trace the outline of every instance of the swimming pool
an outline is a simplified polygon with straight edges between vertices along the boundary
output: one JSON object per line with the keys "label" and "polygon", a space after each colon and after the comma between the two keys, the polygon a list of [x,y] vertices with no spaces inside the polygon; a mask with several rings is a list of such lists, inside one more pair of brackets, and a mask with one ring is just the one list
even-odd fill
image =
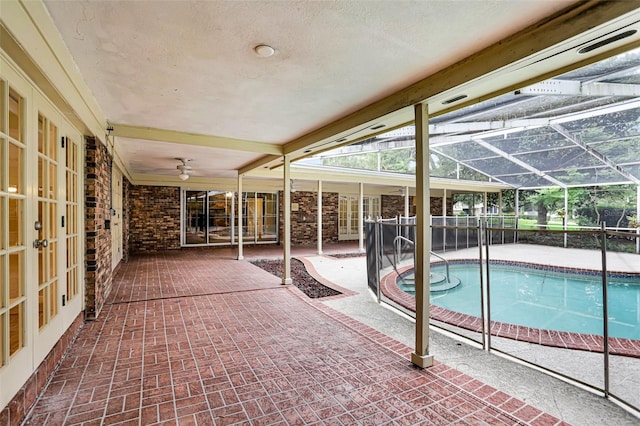
{"label": "swimming pool", "polygon": [[[490,270],[491,286],[491,320],[533,328],[589,334],[603,335],[603,324],[601,275],[571,273],[541,270],[523,266],[503,265],[492,265]],[[640,277],[628,278],[611,277],[608,283],[609,331],[610,337],[615,337],[640,340]],[[481,315],[478,264],[451,264],[450,273],[461,280],[461,284],[453,289],[431,294],[431,303],[448,310],[478,317]],[[442,273],[445,266],[432,266],[432,272]],[[403,290],[412,295],[410,290]]]}

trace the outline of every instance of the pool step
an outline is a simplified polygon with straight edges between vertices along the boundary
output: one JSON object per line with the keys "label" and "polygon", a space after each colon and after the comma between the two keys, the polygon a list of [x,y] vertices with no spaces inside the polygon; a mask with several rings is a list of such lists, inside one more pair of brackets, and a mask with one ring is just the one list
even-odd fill
{"label": "pool step", "polygon": [[[432,271],[430,278],[430,292],[436,292],[449,290],[456,287],[461,283],[460,279],[454,276],[450,276],[450,282],[447,282],[446,275],[441,273],[433,273]],[[412,273],[401,276],[398,282],[398,286],[401,290],[413,293],[415,292],[415,275]]]}

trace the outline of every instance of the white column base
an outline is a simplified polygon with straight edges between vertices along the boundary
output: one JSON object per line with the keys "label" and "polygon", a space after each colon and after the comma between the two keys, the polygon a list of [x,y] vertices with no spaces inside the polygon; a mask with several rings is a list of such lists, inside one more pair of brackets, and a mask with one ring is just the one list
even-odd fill
{"label": "white column base", "polygon": [[427,368],[433,366],[434,359],[433,355],[427,355],[421,356],[414,352],[414,353],[411,354],[411,362],[415,365],[421,368]]}
{"label": "white column base", "polygon": [[240,255],[238,255],[237,258],[237,260],[243,260],[244,258],[244,256]]}
{"label": "white column base", "polygon": [[292,280],[291,278],[287,278],[282,280],[282,285],[290,285],[292,284]]}

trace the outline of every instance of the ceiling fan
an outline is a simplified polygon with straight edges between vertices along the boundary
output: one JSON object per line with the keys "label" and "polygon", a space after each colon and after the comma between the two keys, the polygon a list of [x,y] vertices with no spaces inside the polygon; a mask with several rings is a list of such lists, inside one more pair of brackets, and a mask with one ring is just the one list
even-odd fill
{"label": "ceiling fan", "polygon": [[180,171],[179,178],[184,181],[190,178],[189,171],[193,170],[192,169],[192,167],[186,164],[192,159],[184,158],[177,158],[175,159],[181,161],[181,165],[180,163],[176,168]]}

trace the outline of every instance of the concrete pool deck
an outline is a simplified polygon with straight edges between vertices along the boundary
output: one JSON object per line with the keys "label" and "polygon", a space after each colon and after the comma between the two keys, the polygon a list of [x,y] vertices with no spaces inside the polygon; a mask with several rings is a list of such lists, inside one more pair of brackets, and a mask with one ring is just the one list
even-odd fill
{"label": "concrete pool deck", "polygon": [[[518,262],[529,262],[546,265],[598,271],[602,270],[602,259],[600,251],[581,249],[553,247],[529,244],[507,244],[503,245],[490,245],[489,250],[489,258]],[[608,272],[625,272],[640,274],[640,255],[636,254],[612,252],[608,251],[606,260]],[[439,254],[448,259],[466,259],[479,257],[479,251],[477,247],[455,251],[449,251]],[[486,253],[483,248],[482,257],[486,257]]]}
{"label": "concrete pool deck", "polygon": [[[430,335],[430,351],[437,360],[494,387],[510,394],[568,423],[578,425],[638,425],[640,420],[611,401],[591,392],[514,361],[463,343],[447,334],[435,331]],[[358,294],[347,297],[332,298],[323,303],[411,347],[414,345],[414,322],[410,318],[379,304],[367,287],[365,257],[335,259],[328,256],[305,256],[308,261],[319,275]],[[602,354],[581,353],[576,357],[575,352],[556,348],[541,348],[535,345],[495,338],[495,343],[509,353],[529,359],[559,364],[562,375],[578,371],[581,375],[580,380],[588,384],[602,382]],[[599,267],[600,253],[586,250],[555,248],[520,244],[505,246],[490,246],[490,258],[517,261],[527,261],[552,265],[591,269]],[[618,373],[614,386],[617,395],[635,394],[640,385],[638,360],[617,358],[612,361],[614,372],[629,371],[622,379]],[[610,253],[607,259],[610,270],[640,272],[640,255]],[[448,258],[472,258],[478,256],[478,248],[445,253]]]}

